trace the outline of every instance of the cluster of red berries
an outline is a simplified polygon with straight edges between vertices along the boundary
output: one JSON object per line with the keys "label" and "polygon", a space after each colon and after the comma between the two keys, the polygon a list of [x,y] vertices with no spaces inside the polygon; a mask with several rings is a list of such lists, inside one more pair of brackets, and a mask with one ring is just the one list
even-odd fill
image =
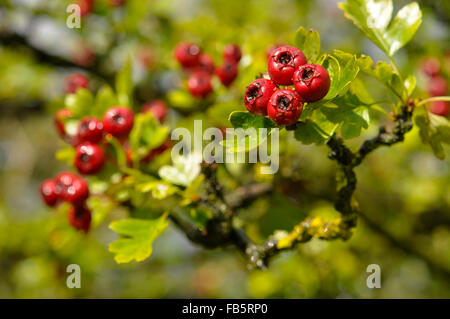
{"label": "cluster of red berries", "polygon": [[[441,74],[441,68],[439,60],[435,58],[429,58],[423,62],[422,67],[422,71],[429,77],[428,88],[428,93],[432,96],[443,96],[447,94],[448,90],[448,85],[446,80]],[[447,101],[433,101],[430,107],[430,111],[434,114],[446,117],[449,113],[450,109],[450,103]]]}
{"label": "cluster of red berries", "polygon": [[[75,147],[75,154],[74,165],[80,174],[87,175],[92,175],[100,172],[104,166],[106,159],[104,148],[104,137],[108,134],[117,138],[122,144],[126,152],[128,162],[131,166],[131,151],[128,145],[127,138],[133,127],[134,121],[134,113],[126,107],[116,106],[107,110],[101,120],[90,116],[81,119],[75,135],[70,135],[66,132],[64,123],[65,119],[72,117],[72,112],[68,109],[60,109],[55,116],[55,122],[56,128],[61,137]],[[90,222],[90,213],[85,203],[89,195],[87,183],[81,178],[71,173],[61,173],[56,178],[44,181],[41,186],[41,193],[46,204],[54,207],[59,201],[68,201],[74,206],[69,213],[70,224],[76,228],[88,231]],[[79,88],[89,88],[89,79],[84,75],[77,72],[66,77],[65,87],[66,93],[75,93]],[[165,119],[168,109],[164,101],[155,100],[145,104],[142,108],[142,112],[149,112],[161,122]],[[170,140],[152,151],[141,161],[148,162],[170,147]]]}
{"label": "cluster of red berries", "polygon": [[224,50],[223,55],[224,61],[222,65],[216,68],[212,57],[206,53],[203,53],[201,49],[198,45],[190,43],[180,43],[175,50],[175,58],[184,69],[189,72],[189,78],[187,84],[189,92],[195,97],[204,98],[212,92],[213,88],[211,82],[212,76],[215,74],[224,86],[229,87],[238,75],[238,64],[242,56],[239,46],[232,44],[227,45]]}
{"label": "cluster of red berries", "polygon": [[46,179],[41,183],[40,190],[43,200],[48,206],[53,207],[62,202],[67,202],[73,205],[72,206],[68,213],[68,218],[70,225],[77,229],[85,232],[89,231],[91,220],[91,212],[87,206],[86,201],[89,196],[89,190],[87,182],[82,178],[70,172],[62,172],[53,179]]}
{"label": "cluster of red berries", "polygon": [[[247,87],[244,98],[245,105],[250,112],[256,115],[268,116],[271,119],[278,125],[291,125],[297,122],[303,110],[303,103],[308,102],[315,102],[320,100],[327,95],[330,85],[330,79],[328,73],[322,66],[314,64],[307,64],[307,60],[305,56],[299,49],[289,46],[277,47],[268,57],[268,72],[271,79],[261,78],[256,80]],[[280,89],[280,86],[292,86],[293,84],[294,88],[286,88]]]}

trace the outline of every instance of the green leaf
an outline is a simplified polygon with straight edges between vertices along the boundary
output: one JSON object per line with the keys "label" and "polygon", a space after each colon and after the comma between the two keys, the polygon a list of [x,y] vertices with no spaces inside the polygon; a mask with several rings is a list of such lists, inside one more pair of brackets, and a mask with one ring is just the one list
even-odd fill
{"label": "green leaf", "polygon": [[166,126],[161,126],[155,117],[149,112],[145,113],[140,113],[135,116],[135,120],[133,128],[129,136],[130,146],[132,150],[132,157],[133,161],[138,161],[148,155],[150,151],[162,145],[169,135],[169,128]]}
{"label": "green leaf", "polygon": [[175,108],[182,109],[191,109],[197,105],[195,98],[188,92],[185,90],[173,90],[168,93],[167,97],[170,105]]}
{"label": "green leaf", "polygon": [[390,22],[393,10],[393,5],[391,0],[348,0],[344,3],[339,3],[339,7],[344,11],[346,17],[352,21],[366,36],[380,48],[387,53],[389,52],[389,45],[383,36],[389,23]]}
{"label": "green leaf", "polygon": [[90,115],[94,106],[94,98],[91,92],[84,88],[79,88],[76,93],[67,95],[65,99],[65,106],[71,110],[73,117],[77,118],[81,118],[87,115]]}
{"label": "green leaf", "polygon": [[392,16],[393,8],[392,0],[346,0],[346,3],[339,3],[339,7],[344,11],[346,17],[352,21],[366,36],[387,54],[391,57],[399,49],[409,42],[417,30],[421,23],[422,14],[417,3],[412,3],[402,8],[392,22],[388,28]]}
{"label": "green leaf", "polygon": [[110,108],[119,104],[116,96],[111,87],[105,85],[100,88],[100,89],[97,94],[95,100],[95,106],[93,111],[94,115],[100,118],[103,117],[104,113]]}
{"label": "green leaf", "polygon": [[172,195],[178,191],[178,188],[173,186],[169,183],[158,181],[151,181],[153,182],[149,182],[138,184],[137,183],[136,188],[139,192],[143,193],[152,192],[152,196],[156,199],[160,199],[161,200],[166,198]]}
{"label": "green leaf", "polygon": [[116,80],[116,84],[117,98],[120,105],[123,106],[130,107],[132,100],[133,85],[132,78],[132,70],[131,61],[127,60],[121,71],[117,75]]}
{"label": "green leaf", "polygon": [[422,13],[417,3],[414,2],[407,5],[400,10],[397,14],[386,33],[384,35],[389,47],[389,52],[387,53],[391,56],[402,47],[411,40],[414,35],[419,27],[421,23],[422,19]]}
{"label": "green leaf", "polygon": [[128,263],[134,260],[140,262],[148,258],[152,252],[152,245],[154,241],[168,226],[167,218],[167,213],[154,220],[146,220],[129,218],[112,222],[109,227],[114,231],[123,236],[109,245],[109,251],[115,254],[114,258],[117,263]]}
{"label": "green leaf", "polygon": [[123,168],[127,166],[127,160],[125,151],[123,147],[120,143],[115,137],[108,135],[105,136],[106,141],[110,144],[114,152],[114,155],[117,161],[118,167]]}
{"label": "green leaf", "polygon": [[442,144],[450,144],[450,121],[444,117],[440,116],[430,113],[424,108],[417,108],[414,114],[415,114],[414,120],[416,124],[419,128],[420,135],[423,142],[430,145],[432,149],[435,156],[440,159],[445,159],[446,155]]}
{"label": "green leaf", "polygon": [[337,96],[344,95],[347,91],[351,84],[355,79],[359,71],[359,67],[355,56],[352,55],[346,60],[338,56],[328,56],[324,63],[324,67],[326,68],[330,75],[331,80],[330,89],[324,100],[331,100]]}
{"label": "green leaf", "polygon": [[[271,133],[273,129],[277,127],[276,124],[269,119],[263,116],[257,116],[245,111],[235,111],[230,114],[229,120],[235,129],[234,135],[227,135],[227,138],[219,143],[226,147],[226,152],[232,153],[247,152],[257,147],[266,140]],[[266,127],[267,130],[258,130]],[[244,129],[241,132],[237,129]],[[248,130],[252,128],[256,131]],[[242,136],[239,134],[242,133]]]}
{"label": "green leaf", "polygon": [[408,97],[409,96],[411,96],[414,91],[414,90],[416,86],[416,77],[412,75],[408,75],[406,79],[405,80],[404,84],[407,90]]}
{"label": "green leaf", "polygon": [[183,186],[187,186],[191,184],[199,175],[201,170],[200,163],[198,159],[199,155],[191,154],[186,156],[180,156],[177,158],[173,159],[173,166],[165,165],[159,169],[158,173],[164,180],[173,184]]}
{"label": "green leaf", "polygon": [[313,143],[319,145],[324,143],[328,140],[338,127],[338,124],[332,122],[327,119],[326,115],[322,112],[322,108],[316,110],[313,114],[310,119],[298,122],[296,129],[294,133],[294,137],[301,142],[306,145],[312,144]]}
{"label": "green leaf", "polygon": [[295,37],[295,46],[302,51],[310,62],[316,61],[320,54],[320,37],[318,31],[311,30],[307,30],[301,26],[296,32]]}

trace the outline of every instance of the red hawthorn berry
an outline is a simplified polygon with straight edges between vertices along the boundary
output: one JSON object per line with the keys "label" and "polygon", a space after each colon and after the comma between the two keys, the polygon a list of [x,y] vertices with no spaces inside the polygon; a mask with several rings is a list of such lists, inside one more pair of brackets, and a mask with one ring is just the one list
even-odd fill
{"label": "red hawthorn berry", "polygon": [[126,107],[122,107],[118,106],[119,107],[114,107],[109,109],[105,114],[103,120],[103,128],[105,132],[110,134],[116,137],[125,137],[129,134],[133,127],[134,121],[134,115],[132,111]]}
{"label": "red hawthorn berry", "polygon": [[141,161],[144,163],[148,163],[153,160],[153,159],[167,150],[172,146],[172,140],[168,139],[162,144],[162,145],[150,151],[148,155],[144,157]]}
{"label": "red hawthorn berry", "polygon": [[155,100],[147,103],[142,107],[142,111],[143,113],[150,112],[161,122],[164,120],[167,114],[168,110],[167,104],[162,100]]}
{"label": "red hawthorn berry", "polygon": [[76,152],[74,164],[78,171],[83,174],[90,175],[98,173],[103,168],[105,161],[105,155],[103,150],[96,144],[91,143],[87,142],[79,145],[76,148]]}
{"label": "red hawthorn berry", "polygon": [[84,231],[86,233],[89,231],[91,223],[91,212],[87,206],[85,205],[81,205],[83,206],[75,206],[70,209],[68,213],[68,220],[70,225],[78,230]]}
{"label": "red hawthorn berry", "polygon": [[431,77],[437,76],[439,74],[440,70],[440,62],[437,58],[431,57],[433,58],[429,58],[424,61],[423,62],[421,66],[422,72]]}
{"label": "red hawthorn berry", "polygon": [[290,125],[296,123],[300,116],[303,108],[303,104],[300,97],[298,93],[292,90],[288,89],[283,89],[275,91],[271,97],[268,104],[267,109],[268,117],[274,121],[278,125]]}
{"label": "red hawthorn berry", "polygon": [[100,142],[103,136],[103,123],[97,119],[92,117],[86,117],[80,121],[78,128],[78,133],[77,133],[79,141],[78,140],[77,145],[80,143],[85,142],[97,143]]}
{"label": "red hawthorn berry", "polygon": [[206,72],[202,71],[199,71],[192,73],[189,78],[187,83],[188,89],[193,96],[196,97],[200,98],[204,98],[209,94],[211,93],[213,89],[211,83],[211,75]]}
{"label": "red hawthorn berry", "polygon": [[188,68],[194,67],[198,65],[200,56],[201,54],[201,50],[199,46],[195,44],[189,43],[181,43],[176,47],[175,52],[175,56],[177,60],[183,67]]}
{"label": "red hawthorn berry", "polygon": [[65,92],[68,93],[74,93],[80,88],[88,88],[89,84],[89,79],[84,75],[80,73],[72,73],[66,77],[65,84]]}
{"label": "red hawthorn berry", "polygon": [[307,63],[307,60],[304,54],[298,49],[294,47],[288,46],[284,46],[276,49],[272,52],[268,60],[268,72],[270,76],[272,81],[276,84],[281,85],[292,85],[293,81],[292,80],[293,75],[296,69],[300,66]]}
{"label": "red hawthorn berry", "polygon": [[431,103],[430,107],[430,111],[434,114],[439,115],[445,117],[447,117],[449,113],[450,109],[450,103],[446,101],[435,101]]}
{"label": "red hawthorn berry", "polygon": [[241,50],[239,46],[234,44],[229,44],[224,48],[223,57],[225,59],[223,60],[232,62],[237,63],[241,60],[242,54]]}
{"label": "red hawthorn berry", "polygon": [[224,64],[216,69],[215,73],[220,80],[223,85],[227,87],[229,87],[233,82],[237,76],[238,74],[238,68],[236,63],[228,60],[225,60]]}
{"label": "red hawthorn berry", "polygon": [[213,74],[215,69],[213,58],[209,55],[204,53],[202,53],[199,58],[198,66],[198,70],[200,71],[204,71],[210,74]]}
{"label": "red hawthorn berry", "polygon": [[256,115],[267,115],[267,107],[269,100],[273,93],[277,90],[277,86],[271,81],[265,78],[261,78],[256,80],[249,85],[246,90],[244,98],[244,102],[247,109],[252,113]]}
{"label": "red hawthorn berry", "polygon": [[325,97],[329,90],[330,86],[330,79],[327,71],[322,66],[313,64],[307,64],[300,66],[298,70],[296,70],[293,77],[294,85],[295,89],[301,97],[304,102],[314,102],[320,100]]}
{"label": "red hawthorn berry", "polygon": [[83,17],[90,13],[91,13],[93,6],[93,0],[79,0],[74,4],[77,4],[80,8],[80,15]]}
{"label": "red hawthorn berry", "polygon": [[436,76],[429,80],[430,81],[428,85],[428,91],[431,96],[444,96],[447,92],[447,83],[445,79],[440,76]]}
{"label": "red hawthorn berry", "polygon": [[40,192],[43,199],[46,205],[52,207],[56,205],[59,199],[59,197],[57,193],[56,192],[56,181],[53,179],[46,179],[41,183],[40,188]]}
{"label": "red hawthorn berry", "polygon": [[56,182],[55,193],[61,198],[65,201],[72,203],[74,205],[80,205],[85,202],[89,195],[89,190],[87,182],[83,179],[76,175],[70,172],[62,172],[56,176],[55,180]]}
{"label": "red hawthorn berry", "polygon": [[59,109],[61,110],[57,111],[54,117],[54,122],[57,130],[59,134],[62,138],[65,138],[66,134],[65,127],[63,121],[65,118],[70,117],[72,116],[72,112],[68,109]]}

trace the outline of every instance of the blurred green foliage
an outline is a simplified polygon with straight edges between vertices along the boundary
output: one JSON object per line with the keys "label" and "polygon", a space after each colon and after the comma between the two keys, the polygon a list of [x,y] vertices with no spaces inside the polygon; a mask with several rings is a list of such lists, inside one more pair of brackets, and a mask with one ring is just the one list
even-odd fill
{"label": "blurred green foliage", "polygon": [[[349,241],[326,242],[314,240],[278,256],[267,271],[247,271],[243,258],[234,250],[205,250],[192,244],[172,224],[153,244],[152,258],[142,263],[117,265],[107,247],[118,236],[107,227],[110,221],[126,216],[124,209],[111,209],[107,201],[93,199],[90,205],[98,207],[94,220],[94,230],[86,237],[67,226],[65,205],[56,213],[44,208],[37,191],[40,181],[67,167],[54,159],[55,151],[63,144],[54,132],[51,114],[63,103],[62,82],[67,73],[78,69],[72,58],[81,45],[89,45],[96,54],[95,66],[86,68],[92,79],[92,90],[100,89],[95,98],[84,91],[88,103],[113,104],[115,96],[101,85],[105,82],[113,86],[114,76],[131,56],[136,99],[139,103],[162,97],[181,114],[189,114],[178,125],[189,127],[194,119],[203,119],[209,125],[229,127],[228,116],[232,111],[244,110],[241,98],[246,86],[265,69],[267,47],[276,43],[293,44],[303,39],[294,36],[298,26],[319,30],[322,51],[331,52],[336,49],[369,55],[376,61],[385,59],[383,52],[370,43],[344,16],[334,0],[285,0],[213,1],[190,0],[128,1],[123,8],[110,8],[105,0],[96,1],[94,13],[83,21],[82,30],[70,30],[65,27],[65,7],[70,1],[0,1],[0,298],[162,298],[166,297],[255,298],[450,298],[450,160],[439,161],[422,142],[416,127],[401,145],[377,150],[357,170],[359,184],[356,195],[363,213],[354,234]],[[254,240],[260,241],[278,229],[289,229],[307,216],[337,217],[330,201],[335,196],[334,181],[335,164],[327,158],[327,147],[301,144],[292,136],[282,132],[281,162],[277,180],[282,186],[273,196],[261,198],[239,211],[238,223],[247,223],[247,231]],[[172,51],[179,41],[195,41],[220,64],[222,47],[231,42],[240,44],[244,53],[238,78],[229,91],[219,87],[207,105],[198,105],[192,110],[193,100],[186,92]],[[440,8],[422,0],[423,23],[412,43],[398,52],[396,58],[402,73],[417,76],[418,96],[425,97],[425,80],[419,71],[420,62],[427,56],[437,56],[443,63],[450,47],[450,8],[442,0]],[[258,165],[246,169],[238,165],[227,168],[234,178],[221,175],[221,182],[230,189],[248,181],[275,182],[257,174]],[[82,271],[82,289],[67,289],[65,267],[72,263],[80,264]],[[382,289],[367,289],[366,266],[376,263],[382,268]],[[378,101],[390,95],[382,85],[367,80],[365,84]],[[363,126],[365,130],[363,136],[349,140],[349,147],[359,145],[363,139],[376,134],[376,126]],[[128,104],[129,85],[122,80],[116,86],[122,103]],[[138,53],[148,48],[154,56],[151,68],[143,66]],[[54,31],[55,39],[44,39],[38,30]],[[375,112],[372,116],[376,122],[385,123],[384,117]],[[410,1],[395,1],[394,12]],[[59,157],[69,159],[74,155],[58,151]],[[25,47],[19,38],[33,44]],[[95,187],[102,189],[101,177]],[[450,73],[447,59],[447,78]],[[141,147],[137,139],[134,147]]]}

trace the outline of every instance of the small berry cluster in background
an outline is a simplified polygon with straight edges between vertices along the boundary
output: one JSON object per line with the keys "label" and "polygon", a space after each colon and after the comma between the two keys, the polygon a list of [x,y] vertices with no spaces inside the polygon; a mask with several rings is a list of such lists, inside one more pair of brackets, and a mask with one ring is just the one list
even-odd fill
{"label": "small berry cluster in background", "polygon": [[214,62],[212,57],[206,53],[202,52],[201,48],[197,45],[192,43],[180,43],[175,50],[175,57],[178,62],[189,75],[187,86],[189,91],[194,97],[201,98],[207,97],[213,90],[211,81],[213,75],[216,75],[224,86],[229,87],[238,75],[238,64],[242,56],[239,46],[232,44],[227,45],[224,49],[223,56],[224,63],[218,67],[214,67]]}
{"label": "small berry cluster in background", "polygon": [[[83,17],[89,14],[93,11],[94,4],[94,0],[78,0],[73,4],[77,4],[80,8],[80,15]],[[125,4],[125,0],[109,0],[108,3],[111,7],[117,7],[121,6]]]}
{"label": "small berry cluster in background", "polygon": [[88,233],[91,222],[91,212],[87,206],[86,201],[89,196],[89,190],[87,182],[82,178],[70,172],[62,172],[53,179],[47,179],[42,182],[40,186],[40,192],[44,201],[48,206],[53,207],[62,202],[69,202],[72,206],[68,213],[69,224],[75,228]]}
{"label": "small berry cluster in background", "polygon": [[[427,92],[433,97],[438,96],[445,96],[448,92],[448,84],[446,80],[441,73],[441,68],[440,61],[436,58],[428,58],[423,62],[422,67],[422,71],[428,78]],[[450,112],[450,103],[447,101],[433,101],[430,105],[430,111],[434,114],[446,117]]]}
{"label": "small berry cluster in background", "polygon": [[[73,116],[70,109],[64,108],[59,110],[55,115],[54,119],[55,125],[60,137],[75,148],[74,166],[81,175],[95,175],[102,171],[107,159],[106,149],[107,145],[105,137],[111,136],[117,139],[125,150],[128,165],[132,167],[132,157],[131,150],[128,146],[128,137],[134,125],[134,114],[131,109],[121,106],[115,106],[108,109],[101,119],[91,116],[86,116],[80,119],[75,134],[69,134],[66,130],[65,122]],[[40,190],[44,201],[47,205],[52,207],[61,202],[68,202],[72,204],[72,208],[69,213],[69,222],[73,227],[88,232],[90,223],[90,211],[86,204],[89,194],[88,183],[80,177],[69,172],[60,173],[55,179],[45,180],[41,185]],[[80,89],[89,89],[89,79],[81,73],[74,73],[67,76],[64,87],[67,94],[74,94]],[[163,100],[153,100],[143,105],[141,112],[145,113],[150,112],[161,124],[165,119],[169,109]],[[170,139],[157,148],[152,150],[140,161],[146,164],[172,146]]]}
{"label": "small berry cluster in background", "polygon": [[[330,79],[328,73],[322,66],[314,64],[307,64],[307,60],[305,56],[299,49],[289,46],[283,46],[277,48],[271,52],[268,58],[268,73],[271,79],[261,78],[256,80],[247,87],[244,98],[245,105],[250,112],[256,115],[268,116],[271,119],[278,125],[291,125],[297,122],[302,112],[304,102],[317,102],[325,97],[330,87]],[[278,86],[294,86],[294,88],[281,88]]]}

